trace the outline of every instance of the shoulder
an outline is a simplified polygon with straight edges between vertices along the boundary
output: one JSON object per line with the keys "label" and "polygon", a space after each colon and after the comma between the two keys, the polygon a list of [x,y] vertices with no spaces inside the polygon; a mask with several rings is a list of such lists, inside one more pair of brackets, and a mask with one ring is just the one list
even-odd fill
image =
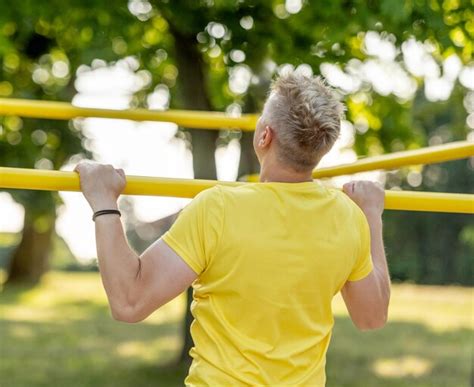
{"label": "shoulder", "polygon": [[341,208],[346,214],[351,216],[359,221],[365,220],[365,216],[363,212],[357,204],[347,195],[340,189],[332,188],[327,189],[334,197],[338,204]]}
{"label": "shoulder", "polygon": [[353,207],[353,205],[357,205],[340,189],[336,188],[326,188],[328,193],[342,206],[344,206],[348,208],[348,209]]}
{"label": "shoulder", "polygon": [[192,206],[198,206],[211,207],[222,206],[223,201],[221,187],[217,185],[211,188],[206,189],[198,193],[194,198],[191,203]]}
{"label": "shoulder", "polygon": [[184,207],[180,213],[179,217],[190,221],[201,222],[202,226],[210,226],[220,223],[224,215],[224,207],[221,193],[219,188],[215,186],[200,192]]}
{"label": "shoulder", "polygon": [[254,194],[257,190],[257,183],[245,183],[237,186],[220,185],[214,186],[219,192],[224,201],[227,200],[232,200],[232,198],[242,198],[246,196]]}
{"label": "shoulder", "polygon": [[217,207],[223,209],[228,206],[232,205],[232,203],[240,203],[247,198],[254,196],[257,190],[255,183],[247,183],[240,185],[234,186],[222,184],[218,184],[208,189],[202,191],[192,200],[191,205],[196,206],[205,206],[215,208]]}

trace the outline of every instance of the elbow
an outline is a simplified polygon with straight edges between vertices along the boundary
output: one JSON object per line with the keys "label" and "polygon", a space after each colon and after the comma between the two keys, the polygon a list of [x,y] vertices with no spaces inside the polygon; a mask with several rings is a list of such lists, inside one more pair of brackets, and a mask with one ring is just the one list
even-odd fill
{"label": "elbow", "polygon": [[388,314],[386,310],[382,313],[378,313],[368,317],[362,320],[357,321],[353,321],[358,330],[362,331],[366,331],[377,330],[382,328],[386,325],[388,318]]}
{"label": "elbow", "polygon": [[354,321],[355,326],[361,331],[365,331],[376,330],[383,328],[387,324],[388,318],[388,312],[390,300],[390,289],[388,286],[382,296],[377,303],[373,304],[371,308],[366,311],[363,316],[359,317],[359,321]]}
{"label": "elbow", "polygon": [[126,306],[120,305],[122,306],[111,306],[111,312],[113,319],[120,322],[129,323],[137,323],[145,319],[139,314],[133,306]]}

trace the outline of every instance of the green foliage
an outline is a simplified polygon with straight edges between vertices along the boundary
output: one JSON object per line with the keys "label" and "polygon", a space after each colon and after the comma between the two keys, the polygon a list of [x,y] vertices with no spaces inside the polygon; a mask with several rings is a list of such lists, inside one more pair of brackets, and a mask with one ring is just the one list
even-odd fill
{"label": "green foliage", "polygon": [[[351,60],[365,61],[371,58],[363,44],[367,31],[375,31],[396,45],[397,51],[394,61],[402,63],[400,47],[410,37],[432,44],[434,58],[439,62],[455,52],[464,64],[472,62],[474,30],[473,13],[468,0],[399,1],[395,0],[303,1],[301,9],[288,10],[283,0],[244,1],[238,0],[133,0],[114,5],[102,0],[42,1],[25,0],[20,4],[0,3],[0,97],[11,97],[70,101],[75,93],[74,84],[78,70],[82,71],[133,56],[139,65],[134,69],[145,81],[132,100],[132,106],[147,106],[147,96],[158,86],[166,86],[171,91],[170,107],[186,106],[182,89],[191,86],[179,82],[185,72],[178,64],[179,42],[188,42],[188,49],[197,49],[202,62],[193,64],[205,75],[205,94],[214,110],[224,110],[232,103],[238,103],[244,111],[255,111],[261,108],[269,83],[278,66],[286,63],[296,66],[306,63],[318,74],[322,63],[334,63],[345,71]],[[465,112],[461,104],[466,91],[458,82],[450,102],[434,104],[425,100],[419,91],[414,100],[402,100],[392,94],[380,95],[367,81],[356,92],[338,91],[346,98],[348,119],[356,124],[364,122],[367,127],[357,131],[355,149],[359,155],[374,155],[436,143],[438,136],[443,142],[466,138]],[[0,166],[58,169],[74,154],[90,157],[80,125],[58,121],[0,117]],[[440,263],[429,269],[437,275],[420,269],[436,252],[425,250],[420,255],[418,245],[427,245],[432,235],[418,233],[410,251],[397,248],[395,244],[413,218],[405,214],[388,215],[386,220],[397,230],[388,241],[390,250],[396,251],[400,264],[392,268],[397,278],[408,278],[425,281],[449,281],[442,275],[447,267]],[[56,193],[11,190],[14,199],[24,205],[41,230],[53,222],[55,209],[60,200]],[[465,177],[466,167],[459,164],[452,172],[444,167],[428,167],[423,170],[423,184],[418,189],[468,191],[472,186],[455,186],[456,181]],[[451,238],[455,257],[471,256],[472,244],[466,243],[467,226],[465,222]],[[229,76],[241,66],[252,73],[249,90],[235,91],[229,85]],[[421,169],[417,167],[389,174],[388,185],[412,188],[405,182],[408,174]],[[471,261],[457,257],[455,265],[461,272],[457,280],[467,284],[464,269]],[[420,215],[419,229],[429,230],[430,217]],[[236,137],[235,131],[220,135],[219,144]],[[454,216],[446,218],[445,227],[459,223]],[[423,265],[414,259],[408,263],[406,257],[425,257]],[[449,175],[446,185],[433,176]],[[423,78],[414,76],[418,89],[423,86]],[[462,241],[453,245],[456,237]]]}
{"label": "green foliage", "polygon": [[[148,93],[161,82],[172,89],[172,106],[182,105],[174,87],[180,70],[176,68],[175,36],[191,37],[202,52],[210,96],[215,109],[222,110],[232,101],[244,103],[247,93],[235,93],[228,89],[228,71],[244,62],[257,75],[256,82],[266,89],[272,71],[265,67],[270,61],[276,63],[309,64],[317,74],[322,62],[346,64],[352,58],[367,58],[363,45],[365,31],[374,30],[391,37],[399,45],[409,37],[432,41],[438,60],[456,52],[466,64],[472,59],[473,15],[468,1],[430,1],[402,2],[391,0],[364,2],[359,0],[339,1],[303,2],[302,9],[291,15],[281,0],[249,1],[225,0],[218,1],[158,0],[151,2],[134,0],[129,2],[129,10],[124,4],[112,7],[105,1],[74,1],[70,2],[50,1],[48,5],[30,0],[22,2],[22,7],[0,6],[0,50],[2,54],[0,96],[68,100],[74,95],[74,80],[77,69],[83,64],[89,65],[96,58],[111,62],[130,55],[137,57],[140,66],[151,78],[136,95],[134,105],[145,105]],[[23,120],[16,116],[2,119],[0,162],[4,165],[34,166],[37,162],[43,167],[56,168],[64,163],[70,155],[81,151],[81,132],[62,122]],[[384,128],[381,135],[366,134],[358,143],[358,150],[365,155],[372,140],[388,133],[394,138],[398,136],[402,142],[420,144],[424,136],[407,134],[409,103],[401,104],[393,97],[380,97],[373,92],[365,102],[349,100],[349,117],[353,117],[357,110],[365,109],[374,116],[370,130],[378,130],[377,125]],[[380,150],[391,151],[389,140],[382,138]],[[240,49],[246,57],[234,54]],[[262,103],[260,92],[257,105]]]}
{"label": "green foliage", "polygon": [[[433,283],[437,284],[456,283],[473,286],[474,282],[474,245],[469,238],[470,232],[474,226],[474,221],[471,215],[400,212],[388,212],[384,215],[385,225],[385,238],[392,277],[396,280],[410,280],[419,283]],[[472,178],[472,165],[469,159],[425,166],[414,166],[387,174],[387,188],[396,186],[406,190],[464,193],[472,193],[474,189],[474,182]],[[420,94],[413,105],[412,125],[421,132],[425,133],[426,139],[432,143],[448,142],[466,139],[467,133],[463,103],[463,90],[457,86],[449,100],[445,102],[429,103]]]}
{"label": "green foliage", "polygon": [[[402,2],[387,0],[370,2],[354,1],[345,2],[337,1],[304,2],[301,11],[290,14],[282,1],[216,1],[158,0],[150,3],[136,0],[129,2],[129,10],[123,5],[111,8],[105,1],[69,2],[65,11],[63,2],[51,1],[46,8],[42,2],[26,1],[19,7],[3,6],[0,19],[2,66],[1,96],[70,100],[74,93],[73,87],[76,71],[81,64],[89,65],[95,57],[110,62],[132,54],[138,59],[140,68],[152,78],[136,95],[134,105],[145,105],[147,96],[157,84],[165,84],[172,90],[171,106],[183,106],[174,86],[180,70],[176,68],[176,48],[174,44],[176,35],[191,37],[202,52],[210,98],[215,109],[222,110],[233,101],[243,104],[248,97],[257,100],[256,109],[262,102],[262,89],[266,90],[273,71],[268,69],[269,63],[308,64],[317,73],[322,62],[346,64],[352,58],[367,58],[363,43],[365,31],[374,30],[391,37],[399,45],[410,36],[433,42],[438,60],[456,52],[466,64],[472,58],[473,16],[467,1],[435,1]],[[61,122],[24,120],[17,117],[3,118],[0,140],[2,165],[34,166],[37,162],[42,167],[56,168],[64,163],[70,155],[81,151],[81,132]],[[423,143],[423,133],[410,133],[410,103],[400,104],[393,96],[381,97],[372,92],[364,98],[349,97],[349,119],[364,111],[372,117],[369,132],[358,138],[357,147],[360,154],[374,153],[368,150],[375,143],[380,143],[377,152],[391,151],[392,138],[410,146]],[[239,94],[228,89],[228,72],[243,62],[258,77],[248,93]]]}

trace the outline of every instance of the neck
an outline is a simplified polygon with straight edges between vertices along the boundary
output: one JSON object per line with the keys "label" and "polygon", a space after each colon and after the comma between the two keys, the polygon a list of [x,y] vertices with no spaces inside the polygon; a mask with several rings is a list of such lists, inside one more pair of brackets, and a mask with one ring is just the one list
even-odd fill
{"label": "neck", "polygon": [[311,170],[303,172],[298,172],[290,168],[279,165],[275,163],[262,163],[260,175],[260,182],[284,182],[291,183],[308,182],[313,181],[312,174]]}

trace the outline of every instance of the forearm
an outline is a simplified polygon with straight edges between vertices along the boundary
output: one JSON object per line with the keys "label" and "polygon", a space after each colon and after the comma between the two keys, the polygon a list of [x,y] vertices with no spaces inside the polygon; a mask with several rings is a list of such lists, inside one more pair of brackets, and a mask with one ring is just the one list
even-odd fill
{"label": "forearm", "polygon": [[[112,215],[103,215],[96,218],[95,223],[97,254],[102,281],[113,313],[124,310],[133,304],[134,288],[140,269],[139,257],[129,246],[125,236],[123,227],[119,216],[111,214]],[[110,206],[106,208],[114,208]]]}
{"label": "forearm", "polygon": [[[358,181],[345,184],[343,188],[345,193],[357,204],[364,213],[369,226],[370,238],[370,252],[372,257],[373,269],[369,275],[358,281],[348,281],[343,288],[342,294],[354,324],[361,330],[377,329],[383,327],[387,321],[388,309],[390,297],[390,280],[384,248],[382,230],[382,216],[384,205],[384,189],[379,185],[364,181]],[[368,243],[366,226],[364,223],[364,229],[361,234],[364,258],[367,256]]]}
{"label": "forearm", "polygon": [[388,267],[385,252],[383,238],[383,227],[381,215],[373,215],[370,214],[366,214],[370,229],[371,239],[371,252],[374,269],[374,273],[377,277],[381,294],[387,303],[387,306],[390,296],[390,279]]}

